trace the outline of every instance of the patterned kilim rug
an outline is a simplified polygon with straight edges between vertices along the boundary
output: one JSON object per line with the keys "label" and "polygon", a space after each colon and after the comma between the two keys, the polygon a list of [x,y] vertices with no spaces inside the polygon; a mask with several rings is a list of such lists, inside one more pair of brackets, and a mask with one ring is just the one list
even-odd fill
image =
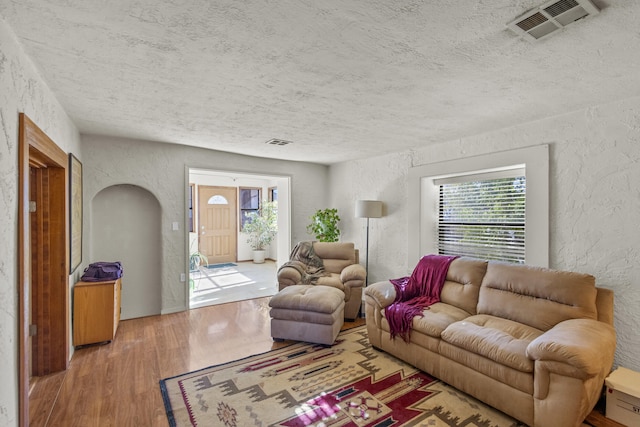
{"label": "patterned kilim rug", "polygon": [[365,325],[342,332],[333,347],[300,343],[218,366],[211,367],[160,381],[160,385],[170,426],[302,426],[367,426],[384,427],[388,426],[513,427],[521,425],[510,417],[441,382],[385,353],[372,349],[368,340]]}

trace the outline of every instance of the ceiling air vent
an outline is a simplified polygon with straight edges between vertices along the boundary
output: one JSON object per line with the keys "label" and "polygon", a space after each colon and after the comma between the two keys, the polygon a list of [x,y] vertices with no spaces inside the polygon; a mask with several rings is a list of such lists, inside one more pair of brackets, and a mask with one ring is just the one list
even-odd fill
{"label": "ceiling air vent", "polygon": [[531,41],[540,39],[547,36],[580,19],[599,13],[599,9],[589,0],[555,0],[546,3],[523,14],[506,26],[516,33]]}
{"label": "ceiling air vent", "polygon": [[283,140],[281,139],[273,138],[265,142],[266,144],[273,145],[282,146],[287,145],[293,143],[290,141]]}

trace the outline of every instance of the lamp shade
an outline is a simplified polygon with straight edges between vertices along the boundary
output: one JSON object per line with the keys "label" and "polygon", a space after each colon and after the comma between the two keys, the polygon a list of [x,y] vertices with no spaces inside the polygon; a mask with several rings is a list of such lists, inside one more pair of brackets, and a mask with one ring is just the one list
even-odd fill
{"label": "lamp shade", "polygon": [[378,218],[382,217],[382,201],[366,200],[357,200],[355,208],[355,217],[362,218]]}

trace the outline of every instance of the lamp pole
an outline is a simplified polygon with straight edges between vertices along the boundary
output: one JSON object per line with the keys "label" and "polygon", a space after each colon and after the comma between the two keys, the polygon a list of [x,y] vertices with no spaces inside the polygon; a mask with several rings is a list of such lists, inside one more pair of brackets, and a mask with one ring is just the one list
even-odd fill
{"label": "lamp pole", "polygon": [[365,265],[366,272],[365,287],[368,286],[368,281],[369,277],[368,272],[368,262],[369,240],[369,222],[370,218],[378,218],[382,217],[382,202],[373,200],[356,200],[355,215],[357,217],[367,219],[366,230],[366,242]]}
{"label": "lamp pole", "polygon": [[366,219],[367,221],[366,240],[366,244],[365,265],[366,274],[365,281],[365,287],[369,286],[368,285],[368,278],[369,280],[368,271],[368,258],[369,238],[369,222],[370,218],[368,217]]}

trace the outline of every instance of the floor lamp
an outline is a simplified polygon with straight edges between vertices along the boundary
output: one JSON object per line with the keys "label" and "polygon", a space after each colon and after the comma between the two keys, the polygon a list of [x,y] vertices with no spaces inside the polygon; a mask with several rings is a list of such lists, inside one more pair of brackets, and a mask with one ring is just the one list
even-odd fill
{"label": "floor lamp", "polygon": [[368,259],[369,237],[369,218],[378,218],[382,217],[382,201],[366,200],[356,200],[355,217],[360,218],[367,218],[366,246],[366,250],[365,257],[366,255],[365,267],[366,271],[365,288],[368,284],[369,275],[368,272]]}

